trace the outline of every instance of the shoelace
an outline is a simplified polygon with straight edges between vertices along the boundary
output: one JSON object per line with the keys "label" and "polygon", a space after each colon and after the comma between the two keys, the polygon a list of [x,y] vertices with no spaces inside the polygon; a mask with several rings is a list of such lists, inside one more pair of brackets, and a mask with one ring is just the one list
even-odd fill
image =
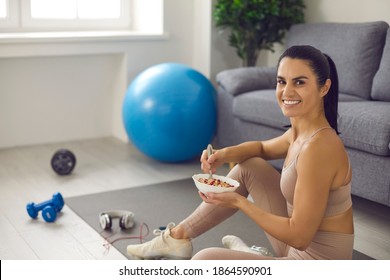
{"label": "shoelace", "polygon": [[164,232],[168,229],[170,229],[174,227],[175,225],[175,223],[170,223],[164,228],[165,227],[161,227],[157,229],[155,229],[153,230],[153,234],[157,236],[159,235],[163,235]]}
{"label": "shoelace", "polygon": [[164,234],[167,229],[170,229],[174,227],[175,225],[175,223],[170,223],[165,227],[161,227],[157,229],[155,229],[153,230],[153,234],[156,236],[161,236],[161,238],[163,241],[163,243],[166,243],[166,240]]}

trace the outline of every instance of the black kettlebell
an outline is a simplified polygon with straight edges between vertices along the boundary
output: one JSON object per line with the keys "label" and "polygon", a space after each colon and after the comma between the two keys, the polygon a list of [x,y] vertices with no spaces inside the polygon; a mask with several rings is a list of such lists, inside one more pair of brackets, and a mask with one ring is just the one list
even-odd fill
{"label": "black kettlebell", "polygon": [[69,150],[65,149],[61,149],[57,151],[56,151],[51,160],[51,165],[53,169],[57,174],[62,175],[66,175],[70,174],[73,170],[76,164],[76,158],[74,154]]}

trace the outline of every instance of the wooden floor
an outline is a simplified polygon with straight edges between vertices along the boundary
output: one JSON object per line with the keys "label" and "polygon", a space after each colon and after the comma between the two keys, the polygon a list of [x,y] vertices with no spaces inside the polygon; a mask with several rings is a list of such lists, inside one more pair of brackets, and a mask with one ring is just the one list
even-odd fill
{"label": "wooden floor", "polygon": [[[188,178],[201,171],[198,160],[182,164],[167,164],[154,161],[142,155],[130,144],[126,144],[114,138],[97,139],[35,146],[0,149],[0,259],[46,259],[113,259],[120,260],[126,258],[113,247],[107,252],[103,246],[104,242],[100,235],[96,232],[66,206],[66,198],[81,195],[144,185],[160,182]],[[377,259],[390,259],[390,208],[357,198],[353,201],[355,206],[354,213],[356,235],[355,242],[355,249]],[[36,203],[50,199],[55,192],[61,192],[65,200],[65,206],[54,223],[45,223],[40,215],[35,221],[29,217],[26,211],[26,204],[31,201]],[[70,176],[59,176],[52,171],[50,164],[50,160],[55,151],[61,148],[66,148],[72,150],[78,158],[76,168]],[[217,172],[221,174],[226,174],[228,166]]]}

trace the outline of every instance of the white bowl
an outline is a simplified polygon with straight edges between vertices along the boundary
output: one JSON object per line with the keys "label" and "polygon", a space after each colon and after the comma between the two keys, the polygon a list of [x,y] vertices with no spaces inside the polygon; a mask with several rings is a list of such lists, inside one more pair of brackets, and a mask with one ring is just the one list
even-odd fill
{"label": "white bowl", "polygon": [[199,182],[198,179],[203,178],[203,179],[207,179],[209,178],[209,174],[197,174],[192,176],[193,179],[198,190],[204,193],[210,192],[214,193],[233,192],[239,187],[239,182],[233,179],[224,176],[214,175],[213,173],[213,178],[218,179],[229,184],[233,186],[234,187],[227,187],[213,186],[203,183]]}

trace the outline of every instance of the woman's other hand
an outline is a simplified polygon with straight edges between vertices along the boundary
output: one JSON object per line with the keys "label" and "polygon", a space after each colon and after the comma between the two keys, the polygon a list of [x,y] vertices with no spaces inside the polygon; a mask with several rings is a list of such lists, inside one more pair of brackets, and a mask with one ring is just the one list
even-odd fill
{"label": "woman's other hand", "polygon": [[238,209],[240,204],[241,199],[247,199],[243,197],[243,196],[235,192],[212,193],[207,193],[205,194],[199,191],[199,195],[205,203],[213,204],[218,206],[236,209]]}

